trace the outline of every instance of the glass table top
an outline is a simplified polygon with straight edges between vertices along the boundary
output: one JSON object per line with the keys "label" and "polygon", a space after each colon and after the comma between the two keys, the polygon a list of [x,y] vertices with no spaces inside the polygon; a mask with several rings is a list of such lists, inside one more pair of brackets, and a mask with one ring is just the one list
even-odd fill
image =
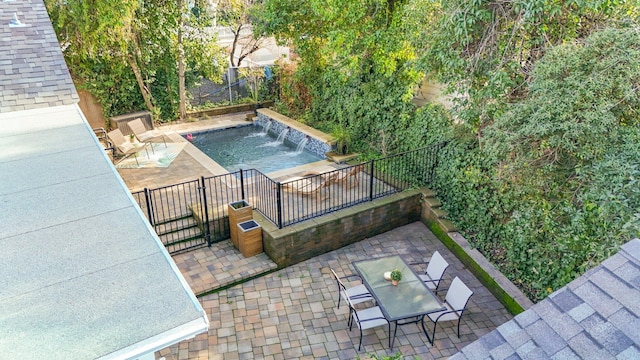
{"label": "glass table top", "polygon": [[[431,292],[401,257],[396,255],[377,259],[358,261],[353,263],[356,270],[389,321],[394,321],[411,317],[418,316],[443,309],[442,303]],[[392,285],[392,281],[385,280],[384,273],[397,269],[402,272],[402,278],[397,286]]]}

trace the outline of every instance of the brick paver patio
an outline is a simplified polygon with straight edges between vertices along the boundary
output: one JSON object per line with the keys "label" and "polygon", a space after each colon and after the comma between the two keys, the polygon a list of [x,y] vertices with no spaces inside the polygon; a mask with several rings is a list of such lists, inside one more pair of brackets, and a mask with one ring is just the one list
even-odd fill
{"label": "brick paver patio", "polygon": [[[416,222],[343,248],[209,295],[199,298],[211,321],[209,332],[159,352],[155,358],[176,359],[349,359],[367,358],[369,354],[392,355],[399,351],[406,359],[437,359],[446,358],[513,317],[495,298],[422,223]],[[368,330],[364,332],[362,352],[357,351],[359,332],[356,328],[350,332],[347,325],[347,307],[343,305],[337,310],[337,289],[328,269],[332,268],[341,276],[353,273],[352,261],[396,254],[400,254],[407,262],[426,261],[436,249],[451,265],[445,274],[444,288],[458,275],[474,292],[461,324],[460,339],[456,335],[455,322],[438,325],[434,347],[429,344],[420,327],[412,324],[399,327],[394,349],[388,350],[388,332],[386,327]],[[215,250],[201,249],[181,256],[177,263],[194,289],[205,289],[216,278],[225,278],[224,273],[253,274],[251,267],[269,268],[261,257],[258,261],[228,261],[222,266],[218,264],[206,264],[208,255],[213,263],[217,261],[211,255]],[[438,294],[443,299],[445,290]]]}

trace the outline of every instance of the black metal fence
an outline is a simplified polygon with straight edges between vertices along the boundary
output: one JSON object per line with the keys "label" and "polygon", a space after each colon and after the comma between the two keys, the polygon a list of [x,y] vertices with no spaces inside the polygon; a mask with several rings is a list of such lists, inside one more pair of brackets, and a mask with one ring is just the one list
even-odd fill
{"label": "black metal fence", "polygon": [[175,253],[229,238],[228,203],[245,200],[271,222],[280,228],[414,187],[425,186],[431,183],[438,158],[438,153],[445,143],[441,143],[427,147],[331,171],[306,173],[278,182],[254,169],[242,170],[232,173],[195,180],[154,189],[146,189],[132,194],[169,252]]}

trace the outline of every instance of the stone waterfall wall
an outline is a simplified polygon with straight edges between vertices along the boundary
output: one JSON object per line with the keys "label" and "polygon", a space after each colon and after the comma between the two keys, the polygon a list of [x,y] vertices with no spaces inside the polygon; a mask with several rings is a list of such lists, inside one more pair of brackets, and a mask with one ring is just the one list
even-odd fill
{"label": "stone waterfall wall", "polygon": [[269,131],[275,134],[281,134],[285,129],[289,129],[285,139],[295,144],[299,144],[306,137],[308,137],[308,141],[305,147],[305,150],[325,159],[325,153],[331,151],[332,147],[329,138],[326,134],[319,135],[318,131],[287,117],[268,109],[257,109],[258,116],[254,123],[264,128],[271,121]]}

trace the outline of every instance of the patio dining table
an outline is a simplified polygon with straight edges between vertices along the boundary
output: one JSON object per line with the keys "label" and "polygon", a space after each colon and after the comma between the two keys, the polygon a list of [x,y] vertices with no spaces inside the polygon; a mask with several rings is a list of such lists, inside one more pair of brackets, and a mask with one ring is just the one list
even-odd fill
{"label": "patio dining table", "polygon": [[[352,263],[355,269],[362,279],[365,286],[369,291],[380,308],[387,321],[395,323],[394,332],[390,345],[391,349],[395,340],[398,325],[403,325],[420,322],[424,333],[429,341],[431,341],[423,322],[425,316],[430,313],[440,311],[445,309],[442,303],[428,288],[418,276],[400,256],[395,255],[375,259],[356,261]],[[396,269],[402,273],[402,278],[398,285],[392,285],[391,281],[385,279],[384,274]]]}

